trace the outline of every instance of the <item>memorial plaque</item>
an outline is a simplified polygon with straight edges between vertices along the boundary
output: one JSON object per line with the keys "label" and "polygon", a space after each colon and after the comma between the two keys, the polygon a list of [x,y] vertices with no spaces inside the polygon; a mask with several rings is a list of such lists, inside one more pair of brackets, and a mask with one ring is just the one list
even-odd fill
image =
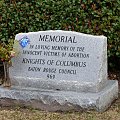
{"label": "memorial plaque", "polygon": [[[18,80],[19,84],[22,84],[22,80],[19,79],[26,79],[23,84],[26,85],[32,80],[32,84],[34,81],[33,87],[40,87],[45,88],[66,90],[85,91],[91,91],[96,92],[100,90],[101,88],[101,83],[103,87],[103,83],[107,80],[107,54],[106,56],[107,47],[106,49],[107,43],[107,38],[103,36],[98,36],[88,35],[81,33],[66,31],[61,31],[57,30],[59,31],[44,31],[27,33],[23,33],[17,34],[15,38],[19,43],[20,44],[16,47],[19,47],[19,55],[14,58],[13,59],[13,66],[10,70],[11,74],[11,79],[14,79],[14,77],[18,77]],[[29,40],[28,41],[25,45],[25,40]],[[25,81],[29,81],[25,83]],[[68,85],[67,89],[66,85]]]}
{"label": "memorial plaque", "polygon": [[118,82],[114,80],[107,80],[107,38],[103,36],[97,36],[89,35],[81,33],[69,31],[62,31],[58,30],[52,31],[44,31],[25,33],[20,33],[16,35],[15,39],[14,48],[18,54],[12,60],[12,65],[9,70],[10,72],[10,79],[12,85],[10,89],[7,89],[0,87],[0,105],[4,106],[9,105],[13,105],[28,106],[39,109],[44,110],[51,111],[84,110],[82,109],[88,110],[92,109],[99,111],[105,111],[116,98],[118,98]]}

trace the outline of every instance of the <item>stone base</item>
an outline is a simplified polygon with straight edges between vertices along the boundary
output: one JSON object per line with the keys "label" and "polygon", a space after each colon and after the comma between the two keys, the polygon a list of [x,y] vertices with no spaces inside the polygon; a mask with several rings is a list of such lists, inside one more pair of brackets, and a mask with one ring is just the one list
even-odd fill
{"label": "stone base", "polygon": [[93,109],[97,111],[102,112],[106,110],[111,104],[112,101],[118,98],[118,82],[116,81],[110,80],[105,88],[101,91],[97,93],[90,93],[80,92],[62,91],[56,91],[41,89],[25,88],[21,88],[17,86],[13,86],[9,89],[1,87],[0,88],[0,105],[3,106],[23,106],[35,108],[43,110],[52,111],[68,111],[73,110],[77,111],[84,110],[89,110]]}

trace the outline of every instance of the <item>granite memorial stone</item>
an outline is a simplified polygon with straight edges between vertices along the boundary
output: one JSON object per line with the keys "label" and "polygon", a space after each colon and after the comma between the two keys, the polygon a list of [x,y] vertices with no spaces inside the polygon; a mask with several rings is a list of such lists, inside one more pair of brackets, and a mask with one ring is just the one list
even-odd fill
{"label": "granite memorial stone", "polygon": [[16,35],[15,40],[19,43],[14,45],[14,49],[18,49],[19,53],[16,57],[12,59],[12,67],[10,67],[10,77],[12,86],[10,90],[0,88],[0,92],[1,96],[0,98],[4,98],[18,101],[17,104],[21,104],[27,106],[31,106],[35,108],[39,108],[43,110],[48,110],[52,111],[61,110],[69,110],[73,109],[77,110],[82,109],[94,109],[98,111],[102,111],[106,110],[113,100],[118,97],[118,85],[117,81],[107,80],[107,38],[104,36],[96,36],[80,33],[69,31],[64,31],[58,30],[52,31],[44,31],[25,33],[20,33]]}

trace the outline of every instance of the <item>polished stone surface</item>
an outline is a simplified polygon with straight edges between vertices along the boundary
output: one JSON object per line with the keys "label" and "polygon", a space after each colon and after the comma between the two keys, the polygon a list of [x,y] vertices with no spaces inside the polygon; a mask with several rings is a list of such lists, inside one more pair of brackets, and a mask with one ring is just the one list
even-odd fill
{"label": "polished stone surface", "polygon": [[21,85],[25,87],[29,84],[32,87],[44,89],[55,89],[75,91],[92,92],[97,92],[101,90],[105,85],[107,80],[107,38],[104,36],[95,36],[76,32],[68,31],[63,31],[59,30],[51,31],[53,30],[49,31],[44,31],[25,33],[21,33],[17,34],[15,39],[21,43],[21,39],[26,38],[30,40],[29,44],[28,44],[23,48],[20,44],[16,46],[16,44],[13,46],[18,48],[19,54],[15,57],[14,57],[12,61],[13,65],[10,69],[10,76],[12,83],[12,84]]}

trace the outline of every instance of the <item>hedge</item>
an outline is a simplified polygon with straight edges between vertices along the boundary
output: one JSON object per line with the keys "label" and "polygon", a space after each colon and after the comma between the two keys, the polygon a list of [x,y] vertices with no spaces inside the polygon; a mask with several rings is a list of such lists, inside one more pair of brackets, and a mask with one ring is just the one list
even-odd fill
{"label": "hedge", "polygon": [[109,61],[110,59],[109,65],[114,65],[112,61],[114,59],[119,61],[120,62],[120,13],[120,0],[1,0],[0,3],[0,25],[1,23],[0,32],[0,40],[3,41],[7,42],[9,38],[14,38],[15,34],[22,32],[48,30],[52,29],[53,30],[59,30],[57,29],[65,30],[81,32],[89,34],[98,35],[105,35],[108,39],[108,55]]}

